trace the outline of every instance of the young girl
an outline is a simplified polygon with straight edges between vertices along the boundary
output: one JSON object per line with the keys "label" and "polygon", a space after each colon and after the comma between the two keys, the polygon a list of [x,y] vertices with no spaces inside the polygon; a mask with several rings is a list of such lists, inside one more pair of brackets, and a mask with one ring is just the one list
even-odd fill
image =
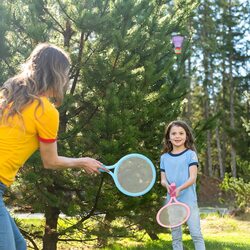
{"label": "young girl", "polygon": [[57,150],[57,136],[59,124],[59,113],[50,100],[53,99],[57,107],[62,101],[65,88],[68,82],[68,77],[70,64],[69,58],[65,52],[58,47],[48,44],[39,44],[34,50],[24,65],[22,72],[14,77],[6,81],[0,90],[0,250],[26,250],[26,245],[25,241],[17,227],[7,211],[3,201],[3,195],[7,187],[12,184],[19,169],[34,152],[39,148],[44,167],[50,169],[79,168],[83,169],[88,173],[99,173],[99,169],[106,170],[99,161],[89,157],[73,158],[59,156]]}
{"label": "young girl", "polygon": [[[169,185],[174,182],[176,185],[176,196],[178,200],[189,205],[191,213],[187,222],[192,239],[196,250],[205,250],[205,246],[200,226],[200,219],[196,191],[196,184],[198,161],[194,145],[194,140],[190,129],[186,123],[182,121],[173,121],[165,128],[164,139],[163,153],[160,160],[161,178],[161,184],[167,189],[168,193],[170,192]],[[181,226],[172,229],[172,242],[173,250],[183,250],[182,235],[182,228]],[[169,193],[167,199],[169,200]]]}

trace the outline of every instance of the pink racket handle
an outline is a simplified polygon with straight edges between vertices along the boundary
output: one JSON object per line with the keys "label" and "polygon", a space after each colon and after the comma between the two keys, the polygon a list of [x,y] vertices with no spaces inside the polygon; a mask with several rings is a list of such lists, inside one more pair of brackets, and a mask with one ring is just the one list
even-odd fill
{"label": "pink racket handle", "polygon": [[175,183],[171,183],[169,187],[170,191],[170,196],[171,198],[175,198],[176,196],[176,184]]}

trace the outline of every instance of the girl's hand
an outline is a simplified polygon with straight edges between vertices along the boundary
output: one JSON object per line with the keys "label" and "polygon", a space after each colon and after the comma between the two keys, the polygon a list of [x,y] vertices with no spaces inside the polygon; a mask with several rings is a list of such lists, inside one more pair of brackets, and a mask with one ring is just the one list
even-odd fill
{"label": "girl's hand", "polygon": [[176,188],[175,193],[176,197],[178,197],[179,196],[181,191],[180,188]]}
{"label": "girl's hand", "polygon": [[171,189],[170,191],[170,185],[166,184],[166,188],[168,193],[170,194]]}
{"label": "girl's hand", "polygon": [[169,190],[168,186],[169,186],[165,180],[162,180],[161,183],[161,185],[167,189],[169,193]]}
{"label": "girl's hand", "polygon": [[161,185],[166,188],[168,193],[170,193],[170,185],[164,180],[165,181],[161,181]]}

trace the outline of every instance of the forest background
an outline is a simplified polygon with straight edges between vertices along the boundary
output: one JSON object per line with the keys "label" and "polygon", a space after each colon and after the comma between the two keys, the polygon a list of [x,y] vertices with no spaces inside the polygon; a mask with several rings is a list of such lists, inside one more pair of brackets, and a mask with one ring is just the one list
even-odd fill
{"label": "forest background", "polygon": [[[183,119],[193,128],[200,162],[198,184],[202,177],[210,177],[222,182],[225,189],[230,189],[234,194],[236,207],[244,211],[249,203],[249,197],[244,196],[249,190],[250,171],[249,156],[250,115],[249,70],[249,41],[250,5],[249,1],[229,0],[174,1],[148,0],[92,0],[1,0],[0,8],[0,84],[18,72],[20,63],[24,61],[35,46],[41,42],[49,42],[64,48],[71,56],[70,85],[60,110],[59,153],[68,156],[88,156],[96,158],[109,165],[114,163],[126,154],[136,152],[144,154],[152,160],[158,170],[165,124],[176,119]],[[68,239],[77,230],[83,233],[85,242],[95,234],[97,243],[104,246],[107,238],[116,235],[128,235],[131,231],[144,229],[151,238],[157,238],[157,234],[160,230],[154,222],[157,209],[161,206],[165,192],[159,184],[158,174],[156,186],[146,196],[133,199],[124,196],[115,188],[110,176],[103,174],[97,177],[90,177],[77,170],[51,171],[43,169],[38,152],[25,165],[20,172],[16,181],[8,195],[7,203],[20,209],[29,209],[34,212],[44,212],[46,220],[45,227],[39,231],[22,231],[31,242],[38,238],[43,240],[43,249],[55,250],[58,241]],[[171,40],[172,33],[179,33],[185,37],[181,55],[175,55]],[[58,229],[58,218],[61,213],[78,218],[75,224],[63,229]],[[128,227],[122,229],[112,223],[118,216],[127,222]],[[93,217],[99,222],[93,227],[89,227],[87,221]]]}

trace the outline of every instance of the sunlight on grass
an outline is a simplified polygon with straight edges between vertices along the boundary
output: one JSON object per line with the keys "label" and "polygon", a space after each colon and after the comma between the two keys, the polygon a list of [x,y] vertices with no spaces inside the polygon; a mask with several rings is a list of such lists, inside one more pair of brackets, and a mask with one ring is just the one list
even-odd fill
{"label": "sunlight on grass", "polygon": [[245,232],[249,231],[250,225],[250,221],[245,221],[234,218],[228,215],[226,216],[221,217],[214,215],[210,215],[208,216],[207,216],[201,220],[201,224],[202,230],[204,234],[208,234],[210,235],[215,234],[217,235],[222,233],[233,234],[245,234]]}
{"label": "sunlight on grass", "polygon": [[[250,239],[249,235],[250,227],[250,222],[249,217],[235,218],[227,215],[221,216],[217,214],[201,215],[201,224],[206,246],[206,250],[246,250],[250,249]],[[152,241],[144,230],[137,232],[135,236],[130,238],[108,238],[106,246],[101,248],[96,246],[96,236],[89,234],[85,234],[84,231],[74,230],[67,236],[84,241],[82,243],[76,242],[67,243],[63,242],[58,243],[58,250],[75,250],[88,249],[95,250],[93,249],[106,250],[141,250],[145,249],[150,250],[161,250],[172,249],[171,242],[171,235],[163,229],[162,233],[158,234],[159,240]],[[39,231],[42,237],[44,224],[44,219],[23,219],[19,221],[20,225],[28,231]],[[65,219],[60,219],[58,227],[59,231],[75,224],[77,220],[70,218]],[[186,250],[193,250],[194,248],[192,240],[189,234],[186,234],[186,229],[183,238],[183,243]],[[88,230],[96,227],[100,222],[95,218],[87,221],[84,227],[88,226]],[[113,221],[113,227],[122,228],[125,222],[122,219]],[[41,242],[37,244],[41,247]],[[27,248],[31,250],[33,248]]]}
{"label": "sunlight on grass", "polygon": [[[250,239],[249,235],[250,225],[250,220],[243,221],[229,216],[221,216],[217,214],[211,214],[209,215],[201,215],[202,220],[201,221],[202,229],[206,245],[206,250],[246,250],[250,249]],[[151,250],[159,250],[172,249],[171,240],[170,234],[165,234],[163,233],[158,235],[161,240],[155,241],[145,240],[145,242],[138,242],[131,240],[116,242],[116,244],[111,244],[101,250],[123,250],[127,249],[134,250],[140,250],[144,249]],[[183,234],[183,244],[186,250],[194,250],[193,242],[189,234]]]}

